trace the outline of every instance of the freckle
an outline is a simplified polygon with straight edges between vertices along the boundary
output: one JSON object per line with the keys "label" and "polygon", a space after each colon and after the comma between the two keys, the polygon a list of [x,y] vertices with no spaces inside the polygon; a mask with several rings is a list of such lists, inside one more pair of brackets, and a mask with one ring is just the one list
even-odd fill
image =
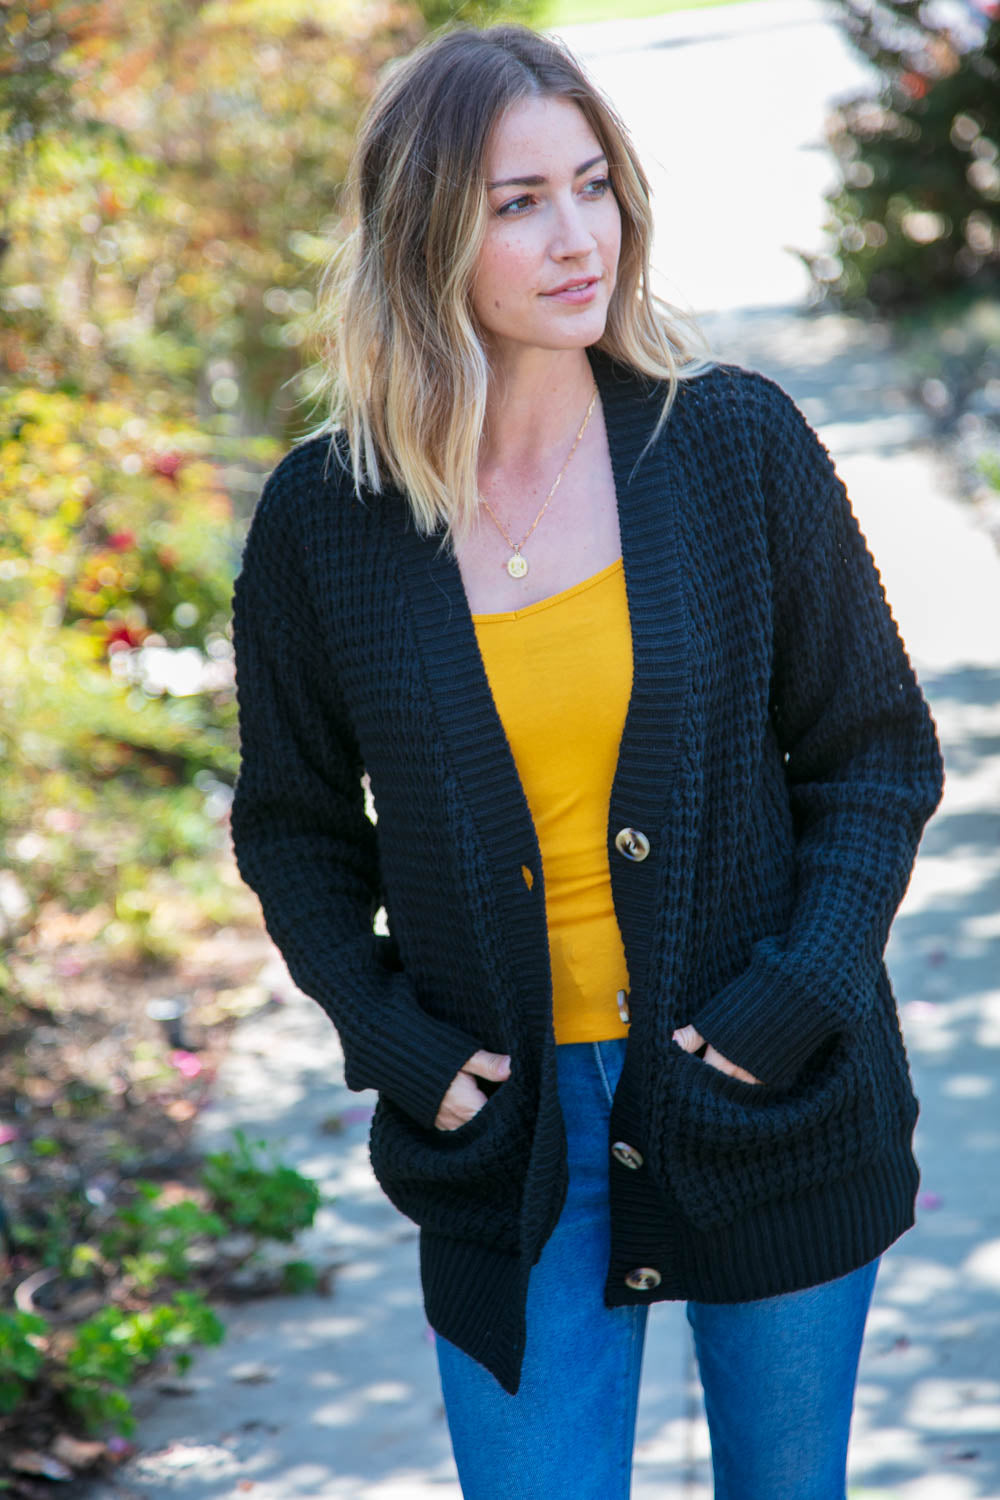
{"label": "freckle", "polygon": [[499,301],[500,300],[495,300],[494,306],[498,311],[501,305]]}

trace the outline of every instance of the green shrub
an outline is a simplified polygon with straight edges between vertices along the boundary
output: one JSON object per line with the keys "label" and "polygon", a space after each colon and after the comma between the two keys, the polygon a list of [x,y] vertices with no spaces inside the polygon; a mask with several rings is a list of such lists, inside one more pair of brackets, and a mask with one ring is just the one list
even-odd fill
{"label": "green shrub", "polygon": [[[17,1311],[0,1313],[0,1414],[13,1414],[46,1381],[85,1427],[93,1430],[109,1423],[126,1432],[133,1427],[128,1389],[140,1372],[163,1355],[171,1355],[177,1368],[186,1369],[192,1346],[217,1344],[225,1333],[221,1321],[191,1284],[219,1287],[230,1273],[255,1257],[263,1240],[290,1243],[298,1231],[311,1225],[322,1196],[314,1182],[276,1160],[261,1162],[243,1133],[237,1132],[235,1149],[209,1155],[201,1172],[200,1190],[211,1194],[213,1209],[188,1196],[163,1205],[161,1188],[154,1182],[138,1180],[131,1201],[114,1209],[101,1232],[89,1240],[75,1199],[57,1200],[49,1208],[50,1220],[35,1228],[14,1224],[18,1245],[66,1277],[86,1277],[96,1288],[105,1287],[106,1306],[68,1332],[60,1327],[54,1333],[44,1316]],[[315,1291],[320,1279],[309,1261],[293,1259],[278,1268],[272,1284],[291,1294]],[[193,1249],[236,1230],[251,1237],[250,1249],[240,1245],[226,1255],[196,1261]]]}
{"label": "green shrub", "polygon": [[230,1225],[258,1237],[289,1243],[299,1231],[312,1225],[321,1200],[321,1194],[316,1184],[293,1169],[277,1163],[262,1167],[255,1159],[254,1150],[243,1132],[237,1131],[235,1149],[209,1155],[201,1179],[211,1195],[215,1207]]}
{"label": "green shrub", "polygon": [[141,1369],[151,1364],[164,1353],[172,1353],[176,1367],[183,1370],[189,1366],[191,1346],[220,1344],[224,1336],[224,1326],[200,1296],[190,1292],[177,1292],[170,1301],[139,1312],[129,1312],[117,1307],[108,1307],[78,1326],[66,1355],[62,1382],[67,1403],[91,1431],[110,1422],[126,1433],[135,1429],[130,1402],[125,1392]]}
{"label": "green shrub", "polygon": [[119,1211],[99,1242],[100,1252],[105,1259],[119,1261],[124,1269],[142,1290],[150,1291],[164,1278],[179,1281],[185,1279],[190,1272],[189,1253],[195,1241],[219,1237],[225,1233],[226,1225],[218,1215],[204,1210],[193,1200],[182,1200],[166,1206],[159,1205],[161,1190],[155,1183],[141,1181],[136,1184],[137,1196],[133,1203]]}
{"label": "green shrub", "polygon": [[39,1342],[49,1330],[45,1320],[37,1315],[20,1311],[0,1311],[0,1415],[12,1412],[26,1395],[30,1386],[41,1370],[45,1357]]}
{"label": "green shrub", "polygon": [[933,18],[930,8],[916,0],[836,0],[836,9],[850,40],[881,73],[881,86],[842,103],[831,117],[828,133],[842,180],[828,198],[832,242],[829,255],[807,257],[820,289],[845,305],[893,310],[925,306],[929,300],[957,290],[979,293],[1000,287],[1000,15],[986,23],[981,45],[957,38],[947,17]]}

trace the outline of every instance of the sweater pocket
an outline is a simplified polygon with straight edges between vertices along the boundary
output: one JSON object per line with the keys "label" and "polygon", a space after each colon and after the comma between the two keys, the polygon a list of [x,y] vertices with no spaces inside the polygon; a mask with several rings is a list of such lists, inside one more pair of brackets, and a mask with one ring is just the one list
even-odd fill
{"label": "sweater pocket", "polygon": [[661,1152],[658,1168],[669,1181],[687,1219],[706,1230],[726,1225],[764,1203],[796,1197],[848,1175],[879,1154],[901,1128],[912,1127],[916,1111],[903,1056],[873,1057],[884,1034],[877,1025],[867,1034],[845,1032],[822,1047],[791,1086],[754,1085],[732,1078],[671,1043],[655,1114],[653,1137]]}
{"label": "sweater pocket", "polygon": [[452,1132],[421,1126],[384,1096],[380,1096],[372,1122],[370,1140],[371,1165],[380,1186],[399,1211],[430,1232],[473,1241],[511,1252],[518,1250],[520,1206],[526,1167],[530,1155],[533,1114],[522,1090],[512,1077],[500,1085],[467,1123]]}

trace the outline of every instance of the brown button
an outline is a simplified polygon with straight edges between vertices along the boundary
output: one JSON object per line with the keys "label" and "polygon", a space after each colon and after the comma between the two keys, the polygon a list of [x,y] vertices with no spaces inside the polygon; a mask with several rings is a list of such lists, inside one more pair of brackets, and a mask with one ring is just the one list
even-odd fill
{"label": "brown button", "polygon": [[640,1267],[629,1273],[625,1278],[626,1284],[632,1289],[638,1291],[652,1290],[660,1284],[662,1277],[656,1269],[647,1267]]}
{"label": "brown button", "polygon": [[644,1159],[641,1153],[634,1147],[623,1141],[617,1141],[611,1147],[612,1153],[616,1160],[622,1165],[632,1169],[640,1169],[644,1163]]}
{"label": "brown button", "polygon": [[635,862],[644,861],[650,852],[650,844],[647,836],[642,831],[627,827],[619,831],[615,839],[615,847],[623,856]]}

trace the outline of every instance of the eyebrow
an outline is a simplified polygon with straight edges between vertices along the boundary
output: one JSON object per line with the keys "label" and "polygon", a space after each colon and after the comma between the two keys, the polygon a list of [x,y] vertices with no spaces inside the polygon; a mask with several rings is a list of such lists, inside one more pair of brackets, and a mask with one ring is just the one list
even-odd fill
{"label": "eyebrow", "polygon": [[[530,175],[505,179],[487,183],[487,190],[516,185],[535,187],[545,185],[547,179],[539,175]],[[574,178],[584,174],[599,163],[607,160],[605,153],[600,153],[577,167],[573,173]]]}

